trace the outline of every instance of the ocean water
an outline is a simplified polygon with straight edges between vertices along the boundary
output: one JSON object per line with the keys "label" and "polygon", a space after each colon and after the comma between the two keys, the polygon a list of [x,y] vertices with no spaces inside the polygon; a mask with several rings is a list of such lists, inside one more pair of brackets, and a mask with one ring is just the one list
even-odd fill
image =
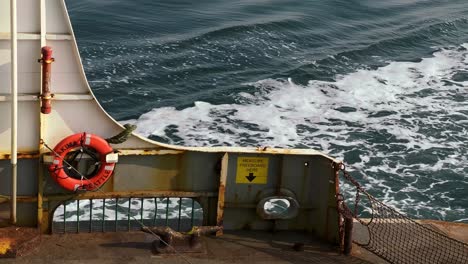
{"label": "ocean water", "polygon": [[[138,125],[137,132],[152,139],[171,144],[195,146],[263,146],[293,148],[313,148],[345,161],[348,169],[372,195],[411,217],[468,222],[468,0],[388,0],[384,1],[358,0],[305,1],[301,0],[255,0],[213,1],[92,0],[68,1],[67,4],[89,82],[100,103],[117,120]],[[342,188],[351,191],[346,183]]]}

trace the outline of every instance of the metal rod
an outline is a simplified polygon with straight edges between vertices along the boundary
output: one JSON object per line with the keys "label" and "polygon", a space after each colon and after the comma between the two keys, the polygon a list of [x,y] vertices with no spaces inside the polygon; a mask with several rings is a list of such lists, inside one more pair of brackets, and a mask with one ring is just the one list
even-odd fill
{"label": "metal rod", "polygon": [[103,214],[102,220],[103,218],[102,223],[102,232],[105,232],[105,213],[106,199],[103,199],[103,207],[102,216]]}
{"label": "metal rod", "polygon": [[92,222],[93,206],[93,201],[94,200],[90,199],[90,219],[89,228],[89,232],[92,232]]}
{"label": "metal rod", "polygon": [[194,209],[195,201],[196,200],[192,199],[191,214],[191,229],[194,225]]}
{"label": "metal rod", "polygon": [[130,223],[131,207],[131,199],[133,198],[129,198],[128,203],[129,204],[128,207],[128,231],[130,231]]}
{"label": "metal rod", "polygon": [[11,120],[11,154],[12,176],[11,191],[10,220],[11,224],[16,224],[17,221],[16,216],[17,178],[17,133],[18,117],[17,112],[18,108],[17,73],[17,7],[16,0],[10,0],[10,18],[11,40],[11,109],[12,113]]}
{"label": "metal rod", "polygon": [[168,226],[168,222],[169,218],[168,220],[169,206],[169,197],[165,198],[167,199],[166,204],[166,226]]}
{"label": "metal rod", "polygon": [[64,217],[63,221],[64,229],[64,233],[66,233],[66,201],[64,204]]}
{"label": "metal rod", "polygon": [[141,198],[141,210],[140,208],[141,212],[140,210],[141,218],[141,222],[143,222],[143,212],[144,198]]}
{"label": "metal rod", "polygon": [[79,216],[80,218],[80,200],[77,200],[77,233],[79,233],[80,229]]}
{"label": "metal rod", "polygon": [[[38,167],[38,189],[37,200],[38,210],[37,214],[39,229],[40,227],[41,232],[45,232],[48,228],[47,225],[47,221],[44,221],[43,206],[44,180],[44,174],[43,165],[40,161]],[[40,0],[40,47],[46,46],[46,7],[45,0]],[[39,112],[39,138],[42,139],[45,135],[46,117]],[[42,141],[40,141],[39,146],[39,154],[44,153],[44,147]],[[42,87],[36,92],[41,93]],[[21,100],[21,96],[19,96],[18,100]],[[42,83],[42,73],[41,76],[41,85]]]}
{"label": "metal rod", "polygon": [[118,229],[118,224],[117,226],[118,218],[117,220],[118,214],[118,202],[119,198],[116,198],[115,209],[115,230],[117,233]]}
{"label": "metal rod", "polygon": [[41,27],[40,38],[41,45],[39,46],[43,47],[46,46],[46,7],[45,0],[40,0],[40,17],[41,21],[40,23]]}
{"label": "metal rod", "polygon": [[155,210],[153,218],[153,226],[157,225],[156,224],[157,210],[158,212],[157,202],[157,198],[154,198]]}
{"label": "metal rod", "polygon": [[352,238],[353,222],[353,218],[347,217],[345,219],[344,239],[344,248],[343,252],[345,255],[349,255],[351,253],[352,249]]}
{"label": "metal rod", "polygon": [[181,219],[181,215],[182,203],[182,199],[184,198],[179,198],[179,209],[178,224],[177,231],[180,231]]}

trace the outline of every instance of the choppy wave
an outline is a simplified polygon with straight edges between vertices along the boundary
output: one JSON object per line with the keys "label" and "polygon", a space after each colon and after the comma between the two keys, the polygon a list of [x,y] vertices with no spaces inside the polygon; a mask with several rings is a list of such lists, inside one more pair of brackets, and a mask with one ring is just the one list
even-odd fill
{"label": "choppy wave", "polygon": [[467,173],[467,81],[466,59],[468,35],[468,3],[464,0],[440,1],[415,0],[363,1],[354,0],[320,1],[242,1],[233,2],[189,1],[115,0],[111,2],[86,0],[68,2],[88,78],[97,97],[105,109],[117,120],[132,120],[143,135],[167,143],[197,146],[253,146],[262,145],[301,148],[315,148],[346,161],[353,173],[374,195],[414,217],[468,222]]}
{"label": "choppy wave", "polygon": [[349,74],[336,76],[336,81],[322,81],[312,80],[306,85],[295,84],[291,79],[267,79],[249,84],[256,88],[254,93],[241,92],[236,95],[237,104],[216,104],[198,101],[194,106],[179,110],[173,107],[156,108],[131,121],[138,126],[137,132],[148,137],[172,143],[196,146],[233,145],[250,146],[305,147],[315,148],[345,160],[353,168],[368,175],[362,178],[367,188],[384,201],[416,216],[444,219],[460,219],[466,215],[467,198],[463,194],[468,187],[468,180],[465,175],[468,149],[468,73],[467,69],[468,44],[440,50],[418,62],[390,62],[385,66],[373,70],[363,69]]}

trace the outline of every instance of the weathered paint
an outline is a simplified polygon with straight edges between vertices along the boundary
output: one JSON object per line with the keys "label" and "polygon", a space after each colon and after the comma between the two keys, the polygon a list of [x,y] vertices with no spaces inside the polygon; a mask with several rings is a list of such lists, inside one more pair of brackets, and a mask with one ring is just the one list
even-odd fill
{"label": "weathered paint", "polygon": [[[187,147],[164,144],[133,134],[126,142],[112,146],[120,156],[112,177],[98,192],[74,194],[61,189],[50,177],[42,158],[50,154],[43,142],[53,148],[61,139],[73,134],[83,132],[92,133],[104,138],[109,138],[121,132],[123,128],[104,111],[95,98],[86,80],[73,32],[63,0],[41,0],[28,3],[21,1],[19,7],[21,18],[18,27],[19,102],[18,163],[19,175],[18,220],[21,225],[39,226],[44,233],[50,231],[51,218],[56,207],[70,199],[95,199],[132,197],[136,198],[155,197],[184,197],[196,199],[204,209],[204,225],[223,225],[225,229],[292,230],[306,230],[332,242],[338,235],[339,218],[336,212],[336,196],[338,183],[335,172],[329,164],[340,162],[320,152],[309,149],[281,149],[266,147]],[[292,219],[270,220],[262,219],[255,210],[260,201],[270,195],[292,195],[299,203],[298,215]],[[10,52],[8,44],[10,36],[7,28],[0,22],[0,95],[0,111],[6,116],[10,116],[8,99],[10,98],[9,79]],[[41,74],[41,65],[37,63],[37,57],[42,46],[50,46],[54,51],[55,61],[51,71],[50,90],[53,107],[49,115],[40,114]],[[236,183],[237,157],[251,157],[268,160],[267,179],[264,184]],[[9,172],[7,161],[10,157],[10,119],[0,119],[0,195],[7,201],[10,194],[7,187],[10,183],[3,176]],[[8,1],[0,1],[0,10],[8,10]]]}
{"label": "weathered paint", "polygon": [[5,254],[9,251],[11,250],[12,244],[12,239],[8,238],[0,238],[0,256]]}
{"label": "weathered paint", "polygon": [[183,154],[184,152],[185,151],[178,150],[158,149],[118,149],[118,154],[123,156],[132,155],[142,156],[161,155],[174,155]]}
{"label": "weathered paint", "polygon": [[336,207],[338,214],[337,220],[338,234],[338,241],[339,245],[343,245],[344,241],[344,220],[341,215],[338,211],[339,205],[339,201],[337,195],[340,194],[339,183],[339,178],[340,168],[342,164],[343,163],[333,163],[332,165],[334,170],[335,176],[334,180],[335,184],[335,199]]}
{"label": "weathered paint", "polygon": [[[30,151],[32,152],[18,152],[17,154],[17,158],[20,159],[35,159],[40,157],[39,152],[35,151]],[[11,157],[10,153],[0,153],[0,160],[9,160]]]}
{"label": "weathered paint", "polygon": [[130,197],[134,198],[157,197],[178,197],[185,198],[208,197],[216,197],[218,193],[212,192],[194,192],[172,191],[122,191],[120,192],[102,192],[104,193],[96,192],[90,192],[79,194],[71,194],[55,195],[45,196],[43,201],[61,201],[73,199],[79,200],[90,199],[118,198],[126,198]]}
{"label": "weathered paint", "polygon": [[266,184],[268,180],[268,163],[269,159],[264,157],[247,157],[239,156],[237,159],[236,182],[236,184]]}
{"label": "weathered paint", "polygon": [[[224,213],[225,201],[225,192],[227,175],[228,163],[229,156],[226,152],[223,157],[221,163],[220,178],[219,182],[218,201],[217,214],[217,218],[216,225],[219,226],[223,226]],[[219,235],[217,236],[222,235],[222,230],[220,230],[215,234]]]}

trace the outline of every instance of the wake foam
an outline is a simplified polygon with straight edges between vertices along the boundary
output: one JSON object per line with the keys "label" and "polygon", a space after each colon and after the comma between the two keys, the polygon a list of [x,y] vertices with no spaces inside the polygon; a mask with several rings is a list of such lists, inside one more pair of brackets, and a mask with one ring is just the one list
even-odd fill
{"label": "wake foam", "polygon": [[256,89],[253,93],[242,92],[235,95],[236,104],[222,104],[216,105],[204,102],[195,102],[194,106],[181,110],[169,107],[155,109],[130,122],[138,125],[137,132],[147,137],[153,137],[166,142],[194,146],[261,146],[307,148],[314,148],[343,159],[354,168],[369,175],[363,179],[368,190],[377,192],[376,196],[416,217],[458,220],[466,215],[468,200],[463,194],[458,198],[456,188],[468,188],[468,182],[463,164],[467,163],[468,105],[468,73],[467,69],[468,43],[458,47],[441,49],[428,58],[424,58],[418,62],[389,62],[386,66],[373,70],[361,69],[347,75],[337,75],[333,82],[312,80],[306,85],[295,84],[294,80],[268,79],[249,84]]}

